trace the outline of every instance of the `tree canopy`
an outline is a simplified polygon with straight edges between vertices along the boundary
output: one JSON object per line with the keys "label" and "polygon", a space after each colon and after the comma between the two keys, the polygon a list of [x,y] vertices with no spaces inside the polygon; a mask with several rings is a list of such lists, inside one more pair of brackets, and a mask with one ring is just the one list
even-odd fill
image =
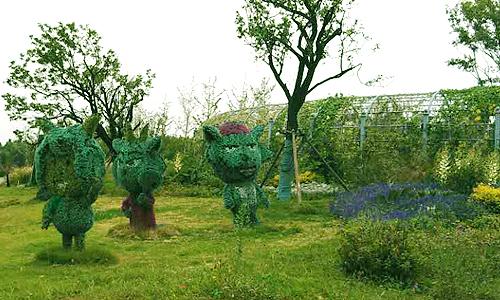
{"label": "tree canopy", "polygon": [[466,48],[467,52],[463,57],[451,59],[448,63],[472,74],[477,80],[479,85],[500,83],[500,0],[468,0],[459,2],[454,8],[448,10],[449,21],[453,30],[457,35],[456,39],[453,43],[456,47]]}
{"label": "tree canopy", "polygon": [[[326,82],[339,78],[359,67],[360,63],[356,62],[355,56],[359,49],[358,42],[359,37],[365,37],[359,28],[357,20],[350,19],[349,12],[354,0],[246,0],[242,10],[237,12],[236,21],[238,37],[242,39],[255,50],[257,59],[264,61],[270,68],[274,77],[288,100],[285,144],[281,164],[280,182],[278,193],[279,199],[288,200],[291,196],[291,182],[294,176],[292,170],[292,140],[293,132],[299,131],[298,114],[306,99],[307,95]],[[320,64],[330,55],[336,60],[336,68],[330,67],[333,71],[331,75],[318,81],[314,81],[314,76]],[[289,57],[295,58],[296,66],[296,75],[292,83],[286,81],[285,65],[291,66]]]}
{"label": "tree canopy", "polygon": [[121,73],[121,64],[113,50],[104,50],[100,44],[101,38],[97,32],[87,26],[78,26],[73,23],[66,24],[60,23],[55,26],[39,24],[41,32],[38,36],[30,36],[32,46],[20,55],[19,60],[11,62],[9,76],[6,83],[13,88],[11,92],[3,94],[9,116],[13,120],[23,120],[28,122],[30,126],[36,127],[40,119],[44,119],[65,124],[83,123],[84,119],[93,114],[101,114],[104,122],[98,126],[96,133],[113,153],[112,140],[123,136],[127,124],[132,122],[135,109],[148,93],[152,86],[153,73],[149,70],[142,74],[131,76]]}
{"label": "tree canopy", "polygon": [[[287,130],[294,130],[298,129],[297,114],[304,102],[307,95],[321,85],[329,81],[341,77],[361,65],[355,62],[354,56],[357,50],[356,38],[362,35],[355,20],[351,20],[347,15],[353,1],[349,0],[247,0],[241,11],[237,12],[236,20],[238,37],[242,39],[256,51],[257,58],[265,62],[270,68],[277,82],[285,94],[288,101],[288,115]],[[321,61],[333,53],[337,60],[337,71],[330,76],[317,82],[313,82],[315,73]],[[286,82],[283,72],[288,56],[293,56],[298,63],[295,79],[292,84]],[[334,45],[336,49],[330,49],[329,45]]]}

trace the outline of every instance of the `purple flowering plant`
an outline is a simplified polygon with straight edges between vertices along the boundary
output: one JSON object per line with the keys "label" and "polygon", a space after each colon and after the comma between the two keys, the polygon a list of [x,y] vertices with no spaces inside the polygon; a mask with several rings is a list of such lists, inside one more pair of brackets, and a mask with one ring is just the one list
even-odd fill
{"label": "purple flowering plant", "polygon": [[371,219],[381,220],[404,219],[408,219],[424,215],[444,219],[464,220],[471,219],[483,214],[484,210],[481,206],[468,200],[466,195],[457,193],[440,188],[439,185],[432,183],[398,183],[394,184],[386,183],[379,183],[362,187],[355,191],[337,193],[334,200],[330,204],[330,212],[334,215],[346,219],[352,219],[361,216],[365,216]]}

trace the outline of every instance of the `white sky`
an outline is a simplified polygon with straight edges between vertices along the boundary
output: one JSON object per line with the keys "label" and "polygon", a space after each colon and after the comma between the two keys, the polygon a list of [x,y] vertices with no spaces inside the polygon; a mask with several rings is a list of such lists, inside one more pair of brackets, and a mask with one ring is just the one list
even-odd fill
{"label": "white sky", "polygon": [[[264,76],[272,79],[272,74],[266,65],[255,61],[253,50],[236,37],[235,11],[242,6],[244,0],[198,0],[164,1],[144,0],[140,1],[96,0],[78,1],[56,0],[17,0],[13,1],[0,1],[0,95],[6,91],[4,82],[8,75],[8,64],[29,47],[29,34],[38,34],[37,23],[75,22],[79,24],[88,24],[102,36],[103,45],[116,51],[125,71],[130,74],[142,73],[150,67],[157,75],[151,95],[145,100],[145,108],[153,110],[166,98],[170,103],[172,116],[176,116],[177,87],[189,87],[193,81],[198,83],[205,82],[216,75],[218,86],[222,89],[242,88],[243,83],[257,85]],[[374,41],[380,44],[381,50],[375,53],[365,52],[359,59],[364,63],[360,77],[365,80],[379,73],[392,77],[381,87],[367,87],[361,84],[355,75],[347,76],[318,88],[308,99],[322,98],[337,93],[349,95],[368,95],[421,92],[430,92],[445,88],[465,88],[475,85],[474,77],[446,65],[446,61],[460,53],[450,44],[453,39],[445,11],[446,7],[455,4],[459,0],[358,0],[355,14]],[[9,121],[0,98],[0,143],[13,137],[12,130],[23,126]],[[329,75],[336,66],[332,60],[317,71],[316,80],[320,80]],[[277,85],[273,97],[273,102],[284,103],[284,96]]]}

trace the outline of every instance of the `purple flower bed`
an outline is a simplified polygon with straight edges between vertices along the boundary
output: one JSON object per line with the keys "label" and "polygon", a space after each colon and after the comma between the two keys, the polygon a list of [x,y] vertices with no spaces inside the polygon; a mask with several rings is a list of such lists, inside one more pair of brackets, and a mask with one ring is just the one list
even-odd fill
{"label": "purple flower bed", "polygon": [[379,184],[374,184],[363,187],[353,192],[346,192],[336,193],[335,200],[330,203],[330,210],[333,215],[347,219],[351,219],[363,215],[373,219],[387,220],[396,219],[407,219],[415,217],[419,215],[425,215],[442,218],[463,220],[467,219],[471,219],[484,213],[484,209],[480,205],[468,201],[468,196],[441,189],[437,184],[413,183],[388,184],[384,183]]}

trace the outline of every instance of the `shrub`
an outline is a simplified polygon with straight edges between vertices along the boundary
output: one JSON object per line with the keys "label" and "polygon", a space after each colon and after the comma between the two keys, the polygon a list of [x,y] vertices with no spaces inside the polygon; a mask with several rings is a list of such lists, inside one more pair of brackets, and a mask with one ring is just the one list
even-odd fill
{"label": "shrub", "polygon": [[25,167],[20,167],[13,169],[9,176],[10,178],[10,183],[13,185],[17,185],[17,186],[21,185],[25,185],[29,184],[31,180],[32,168],[31,166],[23,166]]}
{"label": "shrub", "polygon": [[[439,226],[432,231],[412,231],[412,247],[418,255],[419,263],[419,284],[427,289],[429,296],[437,300],[499,300],[498,280],[500,273],[500,242],[498,229],[491,227],[494,215],[489,215],[487,220],[483,217],[476,219],[474,223],[480,219],[483,224],[482,229],[478,230],[468,227],[447,228]],[[486,225],[485,221],[490,224]]]}
{"label": "shrub", "polygon": [[477,218],[472,222],[469,224],[472,228],[481,229],[492,229],[496,230],[500,232],[500,215],[496,215],[488,214],[490,215],[485,215]]}
{"label": "shrub", "polygon": [[345,192],[337,193],[335,200],[330,205],[330,210],[333,215],[348,219],[355,218],[362,215],[366,215],[372,219],[386,220],[399,219],[406,219],[424,215],[452,220],[463,220],[472,219],[485,213],[481,205],[468,201],[467,196],[453,192],[440,189],[437,185],[433,184],[414,183],[392,184],[381,183],[365,186],[353,192]]}
{"label": "shrub", "polygon": [[472,189],[480,183],[485,182],[491,185],[498,183],[500,164],[500,157],[498,153],[489,151],[483,144],[473,145],[476,147],[468,147],[466,144],[462,143],[452,150],[449,146],[445,146],[437,153],[434,168],[434,176],[437,182],[449,189],[462,193],[468,194],[472,192]]}
{"label": "shrub", "polygon": [[451,189],[463,193],[469,194],[478,183],[484,181],[485,177],[484,162],[484,158],[479,149],[472,148],[468,149],[462,143],[455,152],[453,166],[451,170],[447,185]]}
{"label": "shrub", "polygon": [[[306,171],[299,174],[299,179],[301,183],[312,183],[321,182],[323,181],[321,177],[321,176],[314,172],[310,171]],[[270,181],[271,186],[276,187],[278,187],[279,183],[279,176],[281,175],[275,175]]]}
{"label": "shrub", "polygon": [[473,193],[471,195],[471,199],[480,203],[483,203],[490,210],[495,213],[500,213],[500,188],[498,188],[483,184],[481,184],[473,189]]}
{"label": "shrub", "polygon": [[404,225],[398,221],[387,222],[373,221],[366,219],[361,219],[357,221],[351,221],[341,232],[341,241],[339,252],[342,268],[345,273],[360,278],[364,278],[379,281],[395,281],[405,285],[413,283],[417,276],[417,261],[411,253],[407,237],[409,232]]}
{"label": "shrub", "polygon": [[451,165],[449,151],[448,147],[444,147],[437,153],[435,161],[434,175],[437,182],[443,186],[447,184],[450,173]]}

